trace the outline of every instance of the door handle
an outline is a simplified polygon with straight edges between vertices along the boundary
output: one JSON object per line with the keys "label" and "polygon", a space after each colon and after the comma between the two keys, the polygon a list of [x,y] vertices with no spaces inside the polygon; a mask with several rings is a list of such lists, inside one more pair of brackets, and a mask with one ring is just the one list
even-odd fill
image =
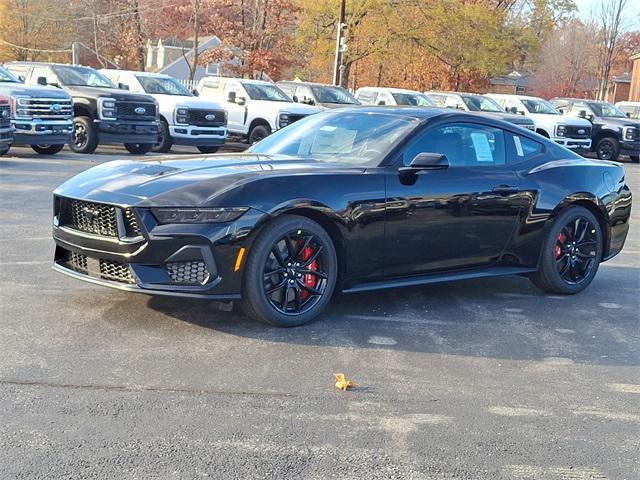
{"label": "door handle", "polygon": [[509,185],[502,184],[497,186],[492,189],[492,192],[495,193],[502,195],[507,195],[515,193],[516,193],[520,190],[517,187]]}

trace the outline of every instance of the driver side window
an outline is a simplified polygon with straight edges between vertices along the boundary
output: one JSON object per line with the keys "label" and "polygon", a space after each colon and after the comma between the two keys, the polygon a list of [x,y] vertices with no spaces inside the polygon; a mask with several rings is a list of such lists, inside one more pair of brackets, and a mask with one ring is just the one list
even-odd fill
{"label": "driver side window", "polygon": [[418,153],[437,153],[446,155],[451,167],[481,167],[505,165],[505,149],[504,132],[496,128],[470,124],[450,124],[426,130],[419,135],[406,147],[403,158],[403,163],[408,166]]}

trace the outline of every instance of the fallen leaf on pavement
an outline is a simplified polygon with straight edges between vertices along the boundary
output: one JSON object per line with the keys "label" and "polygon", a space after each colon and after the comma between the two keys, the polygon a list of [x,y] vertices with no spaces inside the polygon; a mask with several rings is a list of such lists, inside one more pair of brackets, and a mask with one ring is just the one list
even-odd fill
{"label": "fallen leaf on pavement", "polygon": [[344,374],[342,373],[336,373],[338,374],[334,374],[336,381],[335,386],[339,389],[345,391],[349,388],[352,388],[356,386],[356,382],[349,380],[346,379]]}

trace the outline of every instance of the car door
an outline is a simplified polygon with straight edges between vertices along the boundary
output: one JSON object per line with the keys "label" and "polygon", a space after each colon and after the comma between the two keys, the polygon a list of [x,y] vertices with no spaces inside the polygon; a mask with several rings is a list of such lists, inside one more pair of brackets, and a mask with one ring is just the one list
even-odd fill
{"label": "car door", "polygon": [[[231,80],[226,83],[224,90],[224,101],[228,116],[228,129],[233,132],[247,133],[247,129],[245,125],[248,103],[250,100],[246,92],[242,86],[238,81]],[[236,100],[235,103],[229,101],[229,94],[234,92]],[[237,103],[242,97],[245,102],[242,106]]]}
{"label": "car door", "polygon": [[[498,261],[509,242],[517,224],[521,207],[517,175],[506,162],[505,133],[502,129],[475,123],[457,122],[430,127],[410,141],[393,166],[388,167],[386,173],[386,230],[385,245],[387,262],[385,274],[394,276],[490,265]],[[417,154],[426,152],[446,155],[450,164],[447,168],[421,171],[408,177],[400,174],[397,167],[409,164]]]}

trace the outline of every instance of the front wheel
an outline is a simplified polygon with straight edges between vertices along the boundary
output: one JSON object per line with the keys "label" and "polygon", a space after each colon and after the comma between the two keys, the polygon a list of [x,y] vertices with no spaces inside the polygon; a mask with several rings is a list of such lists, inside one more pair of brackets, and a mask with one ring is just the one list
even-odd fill
{"label": "front wheel", "polygon": [[31,145],[32,149],[39,154],[44,155],[51,155],[59,153],[63,149],[64,145],[57,145],[42,144],[38,145]]}
{"label": "front wheel", "polygon": [[534,284],[545,291],[562,294],[574,294],[580,292],[588,286],[596,275],[603,253],[603,235],[599,223],[593,214],[585,208],[578,206],[569,208],[560,214],[554,223],[545,240],[538,270],[531,279]]}
{"label": "front wheel", "polygon": [[172,149],[173,143],[170,133],[169,127],[167,122],[161,119],[159,127],[159,143],[153,146],[152,150],[157,153],[168,153]]}
{"label": "front wheel", "polygon": [[73,126],[74,128],[71,141],[69,145],[72,150],[76,153],[89,154],[94,153],[98,145],[98,133],[90,117],[82,116],[74,117]]}
{"label": "front wheel", "polygon": [[249,134],[249,144],[252,145],[262,140],[271,134],[271,130],[269,126],[260,124],[262,125],[257,125],[253,127]]}
{"label": "front wheel", "polygon": [[215,153],[219,150],[220,146],[199,146],[197,147],[200,152],[204,154],[211,154]]}
{"label": "front wheel", "polygon": [[144,154],[148,153],[152,149],[154,145],[152,144],[130,143],[125,143],[124,145],[127,151],[132,154]]}
{"label": "front wheel", "polygon": [[603,160],[607,160],[614,161],[618,159],[619,153],[619,143],[617,139],[611,137],[607,137],[598,141],[596,148],[596,154],[598,159]]}
{"label": "front wheel", "polygon": [[322,312],[330,300],[336,284],[338,264],[334,245],[329,235],[319,224],[305,217],[285,215],[267,225],[255,241],[246,262],[242,294],[243,300],[242,307],[248,315],[258,320],[280,327],[290,327],[302,325],[312,320]]}

